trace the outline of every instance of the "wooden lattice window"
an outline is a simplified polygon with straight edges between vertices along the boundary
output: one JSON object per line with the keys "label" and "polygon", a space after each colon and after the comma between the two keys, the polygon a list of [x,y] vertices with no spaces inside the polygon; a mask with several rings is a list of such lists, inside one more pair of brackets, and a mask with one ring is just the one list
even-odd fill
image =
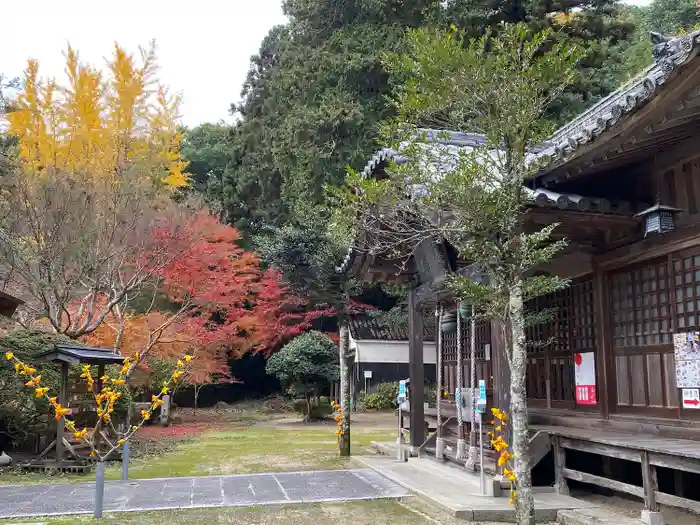
{"label": "wooden lattice window", "polygon": [[590,351],[595,350],[595,320],[593,290],[593,284],[591,280],[581,280],[560,291],[535,298],[527,303],[526,308],[531,311],[551,310],[552,320],[546,323],[539,323],[526,328],[526,336],[528,343],[528,350],[529,354],[581,351]]}
{"label": "wooden lattice window", "polygon": [[525,306],[531,311],[549,310],[552,318],[549,322],[540,323],[526,327],[526,336],[528,343],[527,388],[529,400],[548,401],[561,407],[574,407],[574,353],[582,351],[594,351],[596,347],[595,319],[593,285],[590,279],[576,281],[566,289],[533,299]]}
{"label": "wooden lattice window", "polygon": [[687,255],[679,254],[673,261],[674,282],[675,290],[675,313],[677,326],[680,331],[684,331],[684,329],[697,329],[700,325],[700,255]]}
{"label": "wooden lattice window", "polygon": [[667,265],[666,261],[655,261],[642,267],[611,275],[613,310],[614,344],[616,348],[630,348],[671,343],[671,317],[668,284]]}

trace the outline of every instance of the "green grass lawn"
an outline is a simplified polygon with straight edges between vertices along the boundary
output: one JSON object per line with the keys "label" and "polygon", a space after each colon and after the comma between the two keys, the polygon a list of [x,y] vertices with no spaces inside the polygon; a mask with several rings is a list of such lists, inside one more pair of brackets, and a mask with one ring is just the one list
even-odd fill
{"label": "green grass lawn", "polygon": [[[179,435],[188,423],[169,429],[152,429],[149,439],[159,446],[144,448],[150,452],[131,460],[130,478],[186,476],[349,468],[358,466],[349,458],[339,458],[334,422],[304,425],[293,421],[255,418],[217,421],[215,428],[184,437]],[[261,525],[277,523],[296,525],[422,525],[426,523],[426,509],[411,502],[398,502],[391,499],[359,502],[236,508],[192,509],[107,515],[98,522],[87,516],[17,520],[0,520],[0,524],[44,522],[51,525],[74,525],[98,523],[104,525],[171,525],[177,522],[199,525],[235,524],[240,525]],[[354,423],[351,436],[352,453],[356,455],[367,453],[372,441],[389,441],[395,439],[395,431],[375,414],[374,421]],[[3,473],[0,477],[0,484],[51,482],[61,483],[90,481],[95,475],[68,475],[48,477],[44,475]],[[116,463],[107,468],[108,479],[120,479],[121,465]],[[456,522],[441,517],[439,522],[446,525]],[[199,423],[206,429],[210,423]]]}
{"label": "green grass lawn", "polygon": [[[156,441],[173,440],[170,446],[160,443],[166,452],[146,455],[132,459],[129,470],[131,478],[148,478],[182,476],[196,476],[246,473],[349,468],[351,459],[339,457],[335,427],[332,423],[302,425],[287,421],[277,424],[273,421],[265,425],[255,425],[256,421],[236,421],[218,425],[216,429],[188,437],[156,438]],[[94,479],[94,474],[50,476],[35,473],[21,474],[10,471],[0,475],[0,485],[48,482],[58,483],[88,481]],[[372,441],[389,441],[394,439],[394,431],[357,424],[351,432],[352,454],[366,453]],[[107,479],[121,479],[121,463],[114,463],[107,468]]]}
{"label": "green grass lawn", "polygon": [[[269,525],[274,524],[297,525],[427,525],[434,523],[445,525],[456,525],[463,522],[450,517],[433,508],[416,501],[403,503],[391,500],[377,500],[371,501],[280,506],[266,506],[239,508],[200,509],[136,513],[119,513],[105,516],[98,521],[90,517],[80,517],[76,516],[40,520],[50,525],[163,525],[172,525],[176,523],[186,523],[190,525]],[[38,522],[37,517],[24,522]],[[0,525],[6,524],[11,522],[0,520]],[[23,523],[16,520],[11,523]]]}

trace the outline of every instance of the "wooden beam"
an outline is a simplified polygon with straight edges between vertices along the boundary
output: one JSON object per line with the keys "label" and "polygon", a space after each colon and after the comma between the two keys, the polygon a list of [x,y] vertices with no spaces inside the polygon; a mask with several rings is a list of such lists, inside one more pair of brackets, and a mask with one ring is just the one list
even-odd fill
{"label": "wooden beam", "polygon": [[661,492],[657,492],[655,496],[658,503],[678,508],[689,510],[694,513],[700,515],[700,502],[668,494]]}
{"label": "wooden beam", "polygon": [[641,459],[638,453],[630,450],[582,440],[560,437],[559,441],[562,448],[600,455],[606,457],[611,457],[640,463]]}
{"label": "wooden beam", "polygon": [[644,498],[644,489],[641,487],[613,480],[599,476],[571,469],[563,468],[563,474],[564,478],[595,485],[617,491],[636,496],[640,498]]}
{"label": "wooden beam", "polygon": [[650,464],[649,457],[649,453],[646,451],[642,451],[641,456],[642,475],[643,479],[644,497],[646,509],[652,512],[659,512],[660,508],[656,499],[656,495],[658,488],[657,470],[655,466]]}
{"label": "wooden beam", "polygon": [[409,342],[410,406],[410,445],[416,452],[425,440],[425,430],[424,403],[425,399],[424,390],[423,334],[423,312],[417,303],[416,290],[413,286],[409,291],[408,298],[409,328]]}
{"label": "wooden beam", "polygon": [[559,436],[552,436],[553,444],[553,450],[555,470],[555,489],[558,494],[565,495],[569,495],[569,490],[565,474],[566,470],[566,453]]}
{"label": "wooden beam", "polygon": [[664,468],[681,471],[690,472],[696,474],[700,474],[700,461],[694,459],[688,458],[655,453],[651,452],[649,455],[649,461],[651,465]]}

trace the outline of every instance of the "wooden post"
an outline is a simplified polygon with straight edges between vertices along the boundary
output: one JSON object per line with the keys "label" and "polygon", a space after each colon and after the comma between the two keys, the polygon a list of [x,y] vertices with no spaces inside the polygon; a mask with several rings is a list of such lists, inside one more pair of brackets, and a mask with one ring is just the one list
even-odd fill
{"label": "wooden post", "polygon": [[[68,391],[68,377],[69,367],[68,363],[61,363],[61,372],[60,389],[58,402],[64,407],[67,408]],[[61,463],[64,453],[64,448],[63,439],[65,428],[65,418],[61,417],[57,422],[56,449],[56,461]]]}
{"label": "wooden post", "polygon": [[423,333],[423,318],[422,313],[417,304],[415,288],[410,288],[408,298],[409,328],[409,363],[410,385],[409,391],[410,411],[410,446],[413,454],[417,454],[419,448],[425,440],[424,393]]}
{"label": "wooden post", "polygon": [[593,258],[593,266],[594,274],[593,278],[594,292],[596,339],[596,351],[595,355],[597,384],[597,397],[602,419],[609,419],[610,413],[615,407],[617,399],[614,371],[614,357],[612,349],[612,342],[610,336],[611,331],[609,319],[610,309],[609,290],[606,284],[607,276]]}
{"label": "wooden post", "polygon": [[641,464],[643,481],[645,505],[646,509],[651,512],[659,512],[660,508],[658,503],[656,500],[656,492],[658,492],[658,483],[656,467],[650,464],[647,450],[641,452],[642,458]]}
{"label": "wooden post", "polygon": [[501,410],[510,411],[510,370],[506,354],[506,347],[503,329],[501,323],[495,320],[491,320],[491,343],[492,351],[494,380],[493,385],[493,405]]}
{"label": "wooden post", "polygon": [[566,467],[565,454],[565,450],[561,445],[559,436],[555,435],[552,436],[553,442],[553,449],[555,469],[555,489],[558,494],[565,495],[569,495],[569,490],[567,481],[564,475],[564,470]]}

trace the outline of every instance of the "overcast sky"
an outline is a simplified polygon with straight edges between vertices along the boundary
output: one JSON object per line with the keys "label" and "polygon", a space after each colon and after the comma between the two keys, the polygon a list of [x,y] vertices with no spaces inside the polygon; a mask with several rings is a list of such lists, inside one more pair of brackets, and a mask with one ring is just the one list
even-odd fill
{"label": "overcast sky", "polygon": [[[70,0],[62,2],[54,0],[24,0],[5,12],[8,16],[2,25],[3,41],[0,57],[0,71],[7,76],[20,76],[29,57],[39,59],[41,74],[63,80],[64,61],[62,53],[68,42],[79,51],[82,61],[103,65],[103,58],[110,55],[115,40],[131,52],[155,38],[158,48],[161,80],[183,96],[183,123],[189,126],[231,118],[228,113],[229,104],[239,101],[240,89],[246,74],[250,56],[257,52],[260,43],[271,27],[285,21],[281,8],[281,0],[120,0],[116,2],[93,0]],[[643,4],[651,0],[633,0],[632,3]]]}

